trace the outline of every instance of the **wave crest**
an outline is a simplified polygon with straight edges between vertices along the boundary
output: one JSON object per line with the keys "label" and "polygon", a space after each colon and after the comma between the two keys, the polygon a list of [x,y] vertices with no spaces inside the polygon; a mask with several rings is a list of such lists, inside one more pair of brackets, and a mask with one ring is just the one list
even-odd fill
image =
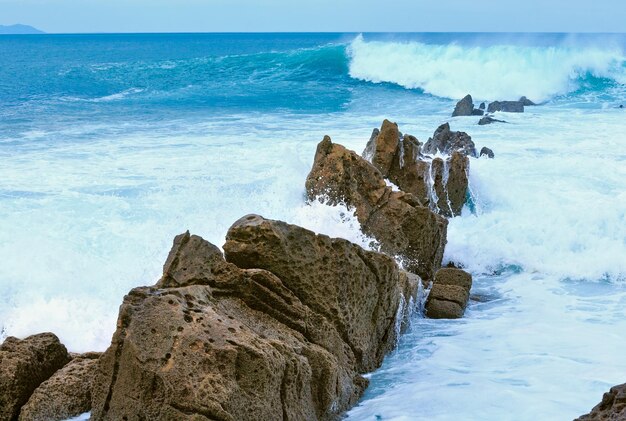
{"label": "wave crest", "polygon": [[588,76],[611,79],[618,83],[626,83],[625,59],[622,51],[618,49],[591,47],[578,48],[570,47],[548,47],[501,45],[488,46],[434,45],[417,42],[397,42],[365,41],[360,34],[348,47],[348,54],[350,58],[349,73],[352,78],[376,83],[385,82],[394,83],[410,89],[420,89],[432,95],[457,99],[469,93],[477,98],[490,100],[516,98],[524,95],[536,101],[542,101],[577,90],[582,79]]}

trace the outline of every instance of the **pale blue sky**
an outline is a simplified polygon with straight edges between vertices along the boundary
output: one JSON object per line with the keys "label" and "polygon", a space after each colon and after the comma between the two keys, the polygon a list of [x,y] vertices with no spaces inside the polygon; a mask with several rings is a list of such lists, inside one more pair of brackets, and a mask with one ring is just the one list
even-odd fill
{"label": "pale blue sky", "polygon": [[48,32],[195,32],[264,31],[405,32],[439,31],[444,32],[483,31],[522,32],[626,32],[626,0],[594,0],[590,1],[570,0],[392,0],[385,1],[351,0],[40,0],[0,0],[0,24],[22,23],[32,25]]}

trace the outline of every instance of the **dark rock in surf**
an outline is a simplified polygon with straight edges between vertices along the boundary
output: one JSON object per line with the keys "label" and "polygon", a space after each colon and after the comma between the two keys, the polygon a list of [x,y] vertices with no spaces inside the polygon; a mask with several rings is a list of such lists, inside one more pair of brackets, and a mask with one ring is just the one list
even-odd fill
{"label": "dark rock in surf", "polygon": [[486,109],[486,105],[485,102],[483,102],[479,105],[479,109],[484,111]]}
{"label": "dark rock in surf", "polygon": [[448,122],[438,127],[431,138],[425,143],[421,151],[426,154],[433,154],[440,153],[448,155],[452,154],[453,151],[458,151],[466,156],[477,157],[475,145],[471,138],[467,133],[459,131],[452,131]]}
{"label": "dark rock in surf", "polygon": [[64,420],[75,417],[91,410],[91,393],[92,383],[96,373],[98,353],[87,353],[75,357],[67,364],[39,386],[34,392],[26,404],[21,409],[19,421],[51,421]]}
{"label": "dark rock in surf", "polygon": [[154,286],[135,288],[124,298],[111,347],[101,356],[93,392],[92,420],[139,419],[214,420],[333,420],[358,401],[368,383],[361,375],[378,367],[385,353],[393,348],[398,332],[398,320],[407,317],[408,306],[401,305],[413,299],[419,278],[400,271],[391,257],[365,250],[343,239],[334,239],[285,223],[250,214],[235,223],[227,233],[226,261],[218,248],[199,237],[187,233],[177,236],[164,268],[163,278]]}
{"label": "dark rock in surf", "polygon": [[520,101],[496,101],[489,104],[487,111],[489,113],[499,112],[522,113],[524,112],[524,103]]}
{"label": "dark rock in surf", "polygon": [[484,115],[484,111],[480,109],[474,109],[471,115],[474,116],[480,116]]}
{"label": "dark rock in surf", "polygon": [[443,319],[453,319],[462,317],[469,300],[469,294],[472,284],[472,278],[470,274],[460,269],[452,268],[443,268],[436,272],[435,278],[426,303],[426,316],[430,318]]}
{"label": "dark rock in surf", "polygon": [[527,98],[526,96],[522,96],[519,100],[519,102],[523,104],[525,106],[536,106],[536,103],[535,103]]}
{"label": "dark rock in surf", "polygon": [[483,147],[480,152],[480,157],[485,156],[486,156],[489,158],[493,159],[494,157],[495,156],[493,151],[489,148],[485,147]]}
{"label": "dark rock in surf", "polygon": [[490,116],[485,116],[479,120],[478,125],[486,125],[494,123],[506,123],[506,121],[493,118]]}
{"label": "dark rock in surf", "polygon": [[455,108],[452,114],[452,117],[461,116],[469,116],[473,115],[474,106],[472,97],[468,94],[456,104]]}
{"label": "dark rock in surf", "polygon": [[598,405],[593,408],[591,412],[576,419],[575,421],[620,421],[626,419],[626,384],[622,384],[611,388],[608,392],[604,393],[602,400]]}
{"label": "dark rock in surf", "polygon": [[[407,270],[417,274],[424,279],[432,279],[436,270],[440,267],[446,240],[447,220],[423,206],[419,199],[412,194],[393,190],[386,183],[379,169],[352,151],[332,142],[328,136],[318,145],[313,166],[306,180],[307,197],[312,200],[318,197],[332,205],[343,203],[354,210],[364,232],[377,240],[383,252],[402,259]],[[381,151],[381,156],[372,160],[382,167],[395,160],[391,155],[392,147],[374,145]],[[384,137],[397,146],[394,127],[389,127]]]}
{"label": "dark rock in surf", "polygon": [[8,337],[0,347],[0,420],[17,420],[22,406],[26,403],[37,387],[65,365],[70,359],[67,349],[60,342],[57,336],[51,333],[33,335],[21,340],[14,337]]}

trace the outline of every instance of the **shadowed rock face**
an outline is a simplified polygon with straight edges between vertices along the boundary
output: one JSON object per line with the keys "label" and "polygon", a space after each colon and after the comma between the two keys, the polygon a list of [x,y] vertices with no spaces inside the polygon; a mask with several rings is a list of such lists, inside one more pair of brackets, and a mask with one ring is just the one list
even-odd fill
{"label": "shadowed rock face", "polygon": [[373,237],[380,243],[381,250],[390,255],[400,257],[408,271],[415,273],[424,279],[432,279],[434,273],[440,266],[446,241],[447,221],[427,208],[412,194],[392,191],[386,184],[380,171],[355,153],[338,144],[334,144],[327,135],[318,146],[312,170],[307,178],[306,185],[308,197],[312,200],[320,196],[329,204],[345,203],[348,207],[353,208],[364,232]]}
{"label": "shadowed rock face", "polygon": [[430,318],[434,318],[438,319],[443,318],[449,319],[462,318],[469,299],[469,294],[472,284],[472,278],[470,274],[462,270],[454,268],[442,268],[437,273],[426,303],[426,316]]}
{"label": "shadowed rock face", "polygon": [[216,247],[199,237],[183,234],[177,237],[164,267],[163,277],[154,287],[134,288],[124,299],[111,347],[101,356],[93,392],[92,419],[261,420],[334,420],[358,400],[367,384],[361,374],[379,366],[385,353],[393,347],[398,333],[398,313],[416,292],[418,279],[400,271],[392,259],[379,253],[366,251],[348,241],[326,237],[298,227],[249,215],[236,222],[229,230],[225,247],[228,263]]}
{"label": "shadowed rock face", "polygon": [[604,393],[601,403],[594,407],[590,413],[579,417],[576,421],[622,421],[626,419],[626,384],[611,387],[610,392]]}
{"label": "shadowed rock face", "polygon": [[421,204],[427,205],[434,211],[446,217],[452,217],[460,214],[466,200],[468,184],[469,159],[458,151],[452,150],[451,157],[445,159],[437,158],[432,160],[422,154],[422,146],[416,138],[410,135],[401,136],[396,124],[385,120],[382,125],[381,130],[374,132],[362,156],[369,158],[374,166],[380,171],[383,176],[399,187],[402,191],[413,194]]}
{"label": "shadowed rock face", "polygon": [[0,420],[17,420],[20,408],[26,403],[33,392],[40,384],[52,376],[56,371],[64,366],[71,359],[66,349],[55,335],[51,333],[42,333],[20,340],[14,337],[8,337],[0,347]]}
{"label": "shadowed rock face", "polygon": [[29,399],[27,404],[22,407],[19,419],[21,421],[42,421],[65,420],[89,411],[91,407],[91,387],[97,364],[97,352],[76,357],[39,386]]}
{"label": "shadowed rock face", "polygon": [[424,153],[433,155],[439,153],[449,155],[454,151],[458,151],[467,156],[477,157],[475,145],[471,138],[467,133],[458,131],[452,131],[448,122],[440,126],[429,140],[425,144],[422,150]]}

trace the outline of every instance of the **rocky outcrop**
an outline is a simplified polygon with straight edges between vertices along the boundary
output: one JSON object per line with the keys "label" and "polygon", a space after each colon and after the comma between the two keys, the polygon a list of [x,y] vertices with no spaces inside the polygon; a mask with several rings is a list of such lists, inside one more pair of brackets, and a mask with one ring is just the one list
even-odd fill
{"label": "rocky outcrop", "polygon": [[385,120],[380,131],[376,130],[377,136],[372,136],[363,154],[380,171],[382,175],[405,192],[413,194],[421,204],[428,205],[430,209],[446,217],[452,217],[460,214],[466,200],[468,184],[469,159],[456,151],[452,151],[452,156],[444,159],[440,158],[432,159],[422,154],[422,145],[414,136],[408,135],[401,136],[396,123]]}
{"label": "rocky outcrop", "polygon": [[478,125],[486,125],[496,123],[506,123],[506,121],[502,120],[496,119],[490,116],[485,116],[479,120]]}
{"label": "rocky outcrop", "polygon": [[394,260],[380,253],[366,251],[346,240],[329,238],[289,224],[249,215],[236,222],[228,232],[224,258],[218,248],[199,237],[186,233],[178,236],[165,264],[163,276],[155,286],[135,288],[124,299],[111,346],[100,359],[93,391],[92,418],[96,420],[139,419],[213,420],[334,420],[359,399],[368,382],[360,375],[379,366],[385,353],[394,346],[402,319],[408,317],[406,304],[415,293],[419,279],[399,270]]}
{"label": "rocky outcrop", "polygon": [[622,384],[611,388],[609,392],[604,393],[602,400],[598,405],[594,407],[590,413],[579,417],[576,421],[621,421],[626,419],[626,384]]}
{"label": "rocky outcrop", "polygon": [[467,133],[458,131],[452,131],[448,122],[439,126],[430,139],[423,145],[422,152],[424,153],[433,155],[439,153],[449,155],[454,151],[458,151],[467,156],[477,157],[475,145],[471,138]]}
{"label": "rocky outcrop", "polygon": [[495,157],[494,153],[490,148],[484,147],[483,147],[480,152],[480,157],[485,156],[492,159]]}
{"label": "rocky outcrop", "polygon": [[452,117],[462,116],[483,115],[484,111],[484,107],[476,109],[474,106],[472,97],[468,94],[456,104],[455,108],[452,114]]}
{"label": "rocky outcrop", "polygon": [[[313,166],[306,180],[307,194],[310,200],[320,197],[324,201],[332,205],[343,203],[354,210],[364,232],[377,240],[382,251],[390,255],[399,257],[408,271],[415,273],[424,279],[432,279],[434,273],[440,266],[446,239],[447,221],[423,205],[417,197],[412,194],[399,191],[394,192],[385,182],[382,174],[377,168],[353,152],[340,145],[334,144],[327,135],[322,142],[318,145]],[[377,162],[388,162],[386,157]]]}
{"label": "rocky outcrop", "polygon": [[28,400],[35,389],[69,361],[70,357],[66,349],[55,335],[51,333],[43,333],[27,337],[22,340],[9,336],[0,347],[0,420],[16,420],[19,415],[20,409]]}
{"label": "rocky outcrop", "polygon": [[489,104],[487,109],[488,113],[493,113],[498,111],[503,112],[520,113],[524,113],[524,102],[520,100],[516,101],[495,101]]}
{"label": "rocky outcrop", "polygon": [[19,418],[20,421],[44,421],[65,420],[89,411],[91,407],[91,394],[92,382],[96,372],[98,353],[90,353],[77,356],[38,387],[31,396],[27,403],[22,407]]}
{"label": "rocky outcrop", "polygon": [[470,274],[460,269],[454,268],[442,268],[437,272],[425,306],[427,317],[439,319],[449,319],[462,318],[469,299],[469,294],[472,284],[472,278]]}
{"label": "rocky outcrop", "polygon": [[523,104],[525,106],[533,106],[537,105],[537,104],[530,100],[525,96],[522,96],[519,100],[519,102]]}

